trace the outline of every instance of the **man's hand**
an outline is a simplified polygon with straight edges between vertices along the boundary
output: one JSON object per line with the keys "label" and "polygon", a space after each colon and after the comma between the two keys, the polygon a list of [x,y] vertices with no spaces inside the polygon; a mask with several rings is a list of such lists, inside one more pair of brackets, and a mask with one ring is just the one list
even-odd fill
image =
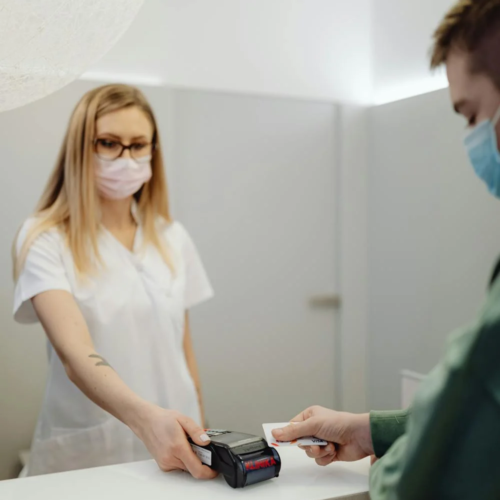
{"label": "man's hand", "polygon": [[276,439],[284,441],[290,441],[304,437],[313,436],[330,442],[326,447],[312,446],[303,448],[310,458],[314,458],[319,465],[324,466],[336,461],[356,461],[374,454],[373,445],[371,437],[369,414],[354,414],[338,412],[317,406],[307,409],[292,420],[294,423],[285,428],[273,430],[273,434]]}
{"label": "man's hand", "polygon": [[206,446],[210,441],[204,430],[199,427],[193,420],[175,411],[167,410],[151,405],[147,409],[144,415],[145,417],[136,433],[146,446],[158,464],[161,470],[167,472],[175,470],[186,470],[196,479],[212,479],[216,477],[217,473],[203,464],[194,453],[187,439],[186,434],[199,446]]}

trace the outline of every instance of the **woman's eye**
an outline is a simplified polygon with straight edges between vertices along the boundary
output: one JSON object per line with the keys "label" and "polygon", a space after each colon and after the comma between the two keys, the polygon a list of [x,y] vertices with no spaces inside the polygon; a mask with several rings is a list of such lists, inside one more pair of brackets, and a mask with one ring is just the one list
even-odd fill
{"label": "woman's eye", "polygon": [[117,142],[113,141],[105,140],[106,139],[101,139],[100,141],[99,139],[99,144],[103,147],[109,149],[113,149],[117,147]]}
{"label": "woman's eye", "polygon": [[136,151],[140,151],[145,150],[143,149],[147,147],[147,144],[137,143],[132,145],[132,149]]}

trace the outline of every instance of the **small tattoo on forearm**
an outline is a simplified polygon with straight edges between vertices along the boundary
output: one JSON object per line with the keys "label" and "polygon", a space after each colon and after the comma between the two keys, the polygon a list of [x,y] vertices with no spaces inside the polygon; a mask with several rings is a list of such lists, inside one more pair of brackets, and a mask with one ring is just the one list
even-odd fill
{"label": "small tattoo on forearm", "polygon": [[97,362],[95,366],[104,366],[109,367],[113,369],[110,364],[106,361],[106,359],[101,356],[96,354],[91,354],[93,355],[89,355],[89,358],[94,358],[99,360],[101,361]]}

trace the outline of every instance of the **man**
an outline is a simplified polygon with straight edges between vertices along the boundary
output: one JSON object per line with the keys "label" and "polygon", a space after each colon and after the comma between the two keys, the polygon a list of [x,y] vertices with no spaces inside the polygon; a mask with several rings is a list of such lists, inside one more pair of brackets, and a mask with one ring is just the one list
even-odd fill
{"label": "man", "polygon": [[[409,412],[375,412],[365,415],[339,413],[318,407],[310,408],[294,419],[299,424],[274,432],[276,437],[285,441],[312,434],[331,443],[326,448],[310,447],[306,452],[322,466],[340,460],[350,461],[373,455],[379,459],[372,467],[370,477],[370,492],[372,500],[428,500],[469,499],[479,500],[500,499],[500,279],[494,279],[485,305],[475,322],[451,336],[445,358],[424,382]],[[473,167],[493,195],[500,198],[500,52],[500,0],[461,0],[447,15],[436,31],[431,66],[435,68],[446,64],[451,96],[455,110],[466,118],[470,128],[464,141]]]}

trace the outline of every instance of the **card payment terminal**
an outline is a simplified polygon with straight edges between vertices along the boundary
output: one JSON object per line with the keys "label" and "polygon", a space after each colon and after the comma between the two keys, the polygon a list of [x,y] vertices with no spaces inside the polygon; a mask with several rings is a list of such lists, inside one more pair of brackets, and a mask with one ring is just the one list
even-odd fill
{"label": "card payment terminal", "polygon": [[211,440],[210,445],[203,447],[197,446],[190,440],[193,450],[203,463],[223,475],[227,483],[234,488],[240,488],[278,477],[281,469],[281,460],[277,451],[269,446],[263,438],[248,434],[223,430],[206,430],[207,434]]}

